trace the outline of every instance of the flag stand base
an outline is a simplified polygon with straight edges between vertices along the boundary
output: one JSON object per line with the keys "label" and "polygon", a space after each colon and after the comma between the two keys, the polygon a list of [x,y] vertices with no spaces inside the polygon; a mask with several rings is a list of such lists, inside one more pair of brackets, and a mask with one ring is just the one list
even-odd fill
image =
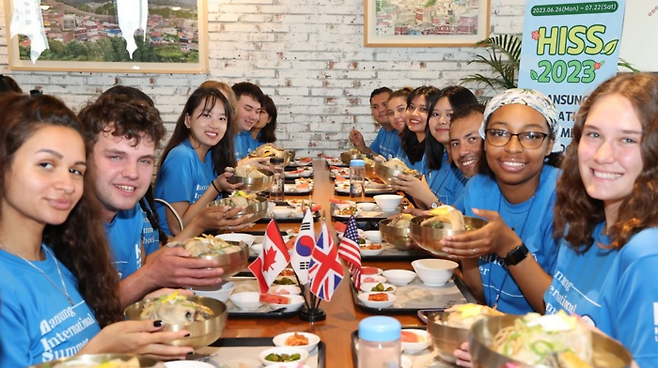
{"label": "flag stand base", "polygon": [[318,308],[306,309],[308,308],[303,308],[300,313],[299,316],[302,321],[313,322],[326,320],[326,314],[322,309]]}

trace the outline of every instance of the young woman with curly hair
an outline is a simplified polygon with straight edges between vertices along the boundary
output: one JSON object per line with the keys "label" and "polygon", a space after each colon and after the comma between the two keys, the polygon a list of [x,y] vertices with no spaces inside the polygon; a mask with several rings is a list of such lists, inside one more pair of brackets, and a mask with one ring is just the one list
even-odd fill
{"label": "young woman with curly hair", "polygon": [[104,230],[100,204],[96,198],[93,180],[88,163],[90,148],[83,139],[85,129],[74,113],[60,101],[50,96],[30,96],[7,93],[0,101],[0,160],[0,271],[0,325],[4,331],[0,337],[0,367],[24,367],[79,353],[131,353],[152,354],[162,358],[183,357],[192,348],[163,345],[184,336],[187,332],[152,333],[162,328],[160,321],[136,321],[122,322],[117,273],[111,263],[111,257]]}

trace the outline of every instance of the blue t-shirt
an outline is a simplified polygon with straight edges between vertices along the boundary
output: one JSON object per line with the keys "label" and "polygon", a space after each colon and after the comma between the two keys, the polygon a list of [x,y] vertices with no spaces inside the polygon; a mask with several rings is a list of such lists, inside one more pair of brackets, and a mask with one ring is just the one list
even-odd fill
{"label": "blue t-shirt", "polygon": [[[155,192],[155,198],[163,199],[169,203],[186,202],[193,204],[200,198],[211,185],[216,176],[210,150],[206,155],[203,163],[199,158],[197,154],[192,147],[189,140],[185,140],[170,151],[160,168],[156,181]],[[160,224],[160,228],[167,234],[171,236],[172,234],[169,228],[165,210],[165,206],[160,203],[156,203],[156,209],[158,213]]]}
{"label": "blue t-shirt", "polygon": [[[142,242],[146,255],[148,255],[158,250],[159,246],[159,233],[153,227],[153,225],[148,218],[147,213],[142,209],[140,204],[140,208],[142,211],[143,219],[142,238]],[[149,211],[154,211],[146,201],[144,201]]]}
{"label": "blue t-shirt", "polygon": [[458,197],[461,195],[468,180],[459,169],[451,165],[447,151],[443,154],[441,168],[437,170],[429,169],[426,178],[429,186],[432,191],[442,203],[449,205],[453,205]]}
{"label": "blue t-shirt", "polygon": [[[28,264],[25,260],[0,250],[0,368],[9,368],[24,367],[74,355],[101,331],[93,313],[81,296],[77,288],[77,281],[73,275],[62,263],[58,262],[61,278],[54,258],[47,250],[45,261],[30,261],[37,267],[42,270],[57,288],[41,273]],[[62,279],[66,286],[66,290],[73,302],[72,306],[63,292]]]}
{"label": "blue t-shirt", "polygon": [[234,135],[234,149],[236,162],[242,159],[248,155],[250,151],[259,146],[253,146],[258,143],[252,138],[250,131],[243,131]]}
{"label": "blue t-shirt", "polygon": [[401,142],[398,131],[392,128],[389,131],[382,127],[380,128],[376,137],[370,146],[370,149],[377,154],[384,156],[387,160],[392,158],[397,157],[398,151],[400,150]]}
{"label": "blue t-shirt", "polygon": [[143,213],[139,204],[131,209],[118,211],[113,220],[109,223],[105,223],[105,229],[112,253],[114,265],[118,272],[120,278],[123,279],[135,272],[142,266],[142,257],[141,244],[144,219]]}
{"label": "blue t-shirt", "polygon": [[[468,216],[474,216],[472,208],[497,211],[509,227],[514,229],[528,249],[530,253],[547,273],[553,274],[557,257],[557,240],[553,238],[553,207],[556,199],[555,186],[560,170],[544,164],[540,177],[539,184],[533,196],[525,202],[514,205],[509,203],[502,194],[495,180],[488,175],[478,174],[471,178],[466,185],[463,193],[454,206]],[[493,307],[499,296],[498,308],[501,312],[519,315],[534,311],[509,273],[501,258],[494,254],[480,257],[478,261],[482,280],[485,299],[488,306]]]}

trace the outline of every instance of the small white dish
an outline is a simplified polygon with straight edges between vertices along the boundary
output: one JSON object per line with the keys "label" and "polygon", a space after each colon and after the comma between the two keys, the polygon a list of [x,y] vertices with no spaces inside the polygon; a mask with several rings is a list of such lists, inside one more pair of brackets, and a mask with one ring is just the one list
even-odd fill
{"label": "small white dish", "polygon": [[364,266],[366,267],[362,267],[361,274],[364,275],[373,275],[378,274],[376,275],[381,275],[383,272],[381,268],[372,267],[368,266]]}
{"label": "small white dish", "polygon": [[294,209],[290,207],[276,206],[272,209],[272,213],[275,218],[286,218],[290,217],[294,210]]}
{"label": "small white dish", "polygon": [[[360,254],[363,256],[375,256],[380,254],[383,252],[384,248],[381,244],[378,245],[382,246],[378,249],[370,249],[362,247],[360,247]],[[367,246],[371,246],[374,244],[370,244]]]}
{"label": "small white dish", "polygon": [[[291,363],[297,364],[301,362],[305,362],[308,357],[309,353],[308,351],[302,348],[298,347],[274,347],[263,350],[259,355],[259,359],[265,366],[285,364],[289,366],[295,366],[290,364]],[[299,354],[300,358],[292,361],[280,362],[272,361],[265,359],[269,354],[274,354],[279,355],[286,354],[291,355],[295,354]]]}
{"label": "small white dish", "polygon": [[225,303],[229,298],[235,289],[235,283],[231,282],[225,282],[221,284],[211,287],[207,287],[191,289],[194,291],[195,295],[207,297],[215,299]]}
{"label": "small white dish", "polygon": [[356,202],[352,201],[342,201],[339,203],[334,203],[334,205],[337,209],[341,210],[356,206]]}
{"label": "small white dish", "polygon": [[368,230],[363,233],[367,240],[368,240],[373,243],[381,243],[382,239],[381,234],[379,230]]}
{"label": "small white dish", "polygon": [[301,291],[300,287],[293,285],[272,285],[269,291],[270,294],[281,295],[300,295]]}
{"label": "small white dish", "polygon": [[381,275],[373,274],[375,275],[363,275],[362,273],[361,278],[361,283],[386,283],[387,281],[386,277],[385,277]]}
{"label": "small white dish", "polygon": [[402,329],[401,344],[403,351],[411,354],[416,353],[428,348],[431,342],[429,334],[425,330],[415,329]]}
{"label": "small white dish", "polygon": [[[313,351],[316,348],[320,341],[320,337],[314,334],[306,332],[288,332],[277,335],[273,338],[273,342],[275,346],[280,347],[289,346],[293,346],[307,350],[309,352]],[[286,345],[286,340],[291,337],[295,334],[304,336],[308,340],[308,344],[304,345]]]}
{"label": "small white dish", "polygon": [[[359,300],[367,307],[372,308],[377,308],[379,309],[383,308],[387,308],[393,305],[397,298],[394,294],[389,293],[375,292],[365,292],[358,295]],[[386,301],[375,301],[369,300],[369,297],[375,294],[384,294],[388,297]]]}
{"label": "small white dish", "polygon": [[278,294],[278,297],[287,299],[291,302],[285,304],[275,303],[268,303],[273,310],[284,308],[284,312],[291,312],[299,310],[304,304],[304,298],[300,295],[287,295],[283,296]]}
{"label": "small white dish", "polygon": [[[377,292],[394,293],[397,288],[397,287],[388,283],[366,283],[362,283],[360,286],[361,291],[366,292]],[[380,284],[382,284],[384,290],[379,291],[371,290]],[[386,289],[390,289],[391,290],[386,290]]]}
{"label": "small white dish", "polygon": [[359,211],[369,212],[371,211],[375,211],[375,209],[377,206],[377,204],[373,202],[360,202],[362,203],[357,203],[356,206]]}
{"label": "small white dish", "polygon": [[226,241],[237,242],[242,241],[248,245],[249,246],[251,246],[254,242],[256,237],[254,235],[241,233],[228,233],[224,234],[216,235],[218,236],[216,237]]}
{"label": "small white dish", "polygon": [[254,244],[250,247],[253,252],[257,255],[259,255],[262,253],[263,249],[263,244],[261,243],[258,243]]}
{"label": "small white dish", "polygon": [[389,283],[398,286],[406,285],[413,281],[416,277],[416,273],[414,271],[401,269],[391,269],[389,270],[384,270],[383,274],[387,279]]}
{"label": "small white dish", "polygon": [[169,361],[164,363],[165,368],[212,368],[216,367],[211,364],[205,362],[188,360],[178,360],[174,361]]}
{"label": "small white dish", "polygon": [[260,302],[260,292],[241,292],[239,293],[235,293],[230,296],[229,299],[234,305],[242,310],[247,311],[251,311],[256,310],[262,306],[262,302]]}

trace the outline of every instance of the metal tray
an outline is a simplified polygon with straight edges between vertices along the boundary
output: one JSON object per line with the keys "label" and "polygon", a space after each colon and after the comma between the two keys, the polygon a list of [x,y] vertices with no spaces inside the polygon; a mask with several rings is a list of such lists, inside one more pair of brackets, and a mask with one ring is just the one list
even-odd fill
{"label": "metal tray", "polygon": [[[252,337],[250,338],[220,338],[208,347],[198,350],[187,359],[189,360],[202,361],[210,364],[217,368],[262,368],[262,364],[258,359],[259,352],[263,350],[274,346],[272,341],[273,337]],[[314,368],[326,368],[326,344],[322,341],[320,341],[317,348],[309,354],[306,364]]]}
{"label": "metal tray", "polygon": [[[418,295],[420,298],[425,290],[428,294],[426,300],[420,300],[412,299],[408,301],[401,300],[406,304],[400,307],[377,308],[365,307],[358,298],[359,291],[355,288],[354,284],[350,281],[353,301],[356,307],[363,311],[375,314],[417,314],[419,310],[428,309],[444,309],[456,304],[478,303],[459,276],[454,275],[452,279],[442,287],[429,287],[424,285],[417,279],[405,286],[399,286],[395,293],[399,300],[401,294],[408,298]],[[431,300],[428,296],[432,296]]]}

